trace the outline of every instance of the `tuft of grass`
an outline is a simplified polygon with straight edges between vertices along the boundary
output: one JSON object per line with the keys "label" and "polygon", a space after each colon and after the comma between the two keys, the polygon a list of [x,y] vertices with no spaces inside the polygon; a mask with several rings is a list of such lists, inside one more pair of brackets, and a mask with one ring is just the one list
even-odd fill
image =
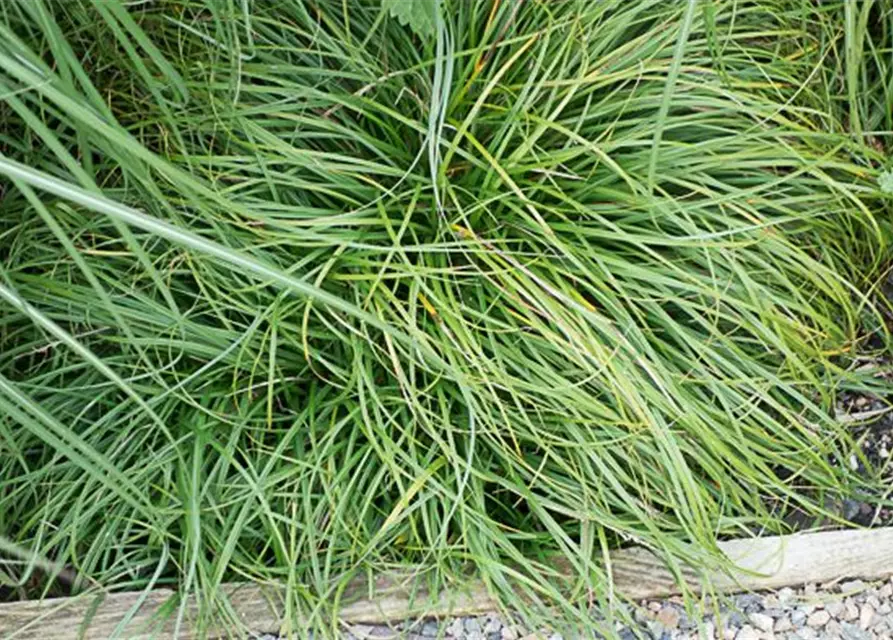
{"label": "tuft of grass", "polygon": [[[784,532],[792,510],[842,521],[830,505],[876,483],[837,462],[859,452],[832,412],[837,391],[865,384],[855,365],[871,337],[888,337],[869,296],[890,259],[890,197],[877,186],[889,154],[893,12],[886,4],[775,2],[443,2],[427,38],[406,29],[375,1],[152,2],[9,0],[0,9],[0,395],[0,541],[28,561],[0,568],[13,596],[170,585],[200,598],[200,628],[233,616],[218,586],[229,579],[287,583],[286,633],[336,635],[340,589],[353,577],[414,566],[429,588],[457,588],[472,575],[533,621],[556,605],[566,625],[595,632],[587,606],[616,606],[604,554],[631,542],[649,547],[677,571],[682,563],[724,567],[715,545],[721,537]],[[32,591],[34,567],[46,577]]]}

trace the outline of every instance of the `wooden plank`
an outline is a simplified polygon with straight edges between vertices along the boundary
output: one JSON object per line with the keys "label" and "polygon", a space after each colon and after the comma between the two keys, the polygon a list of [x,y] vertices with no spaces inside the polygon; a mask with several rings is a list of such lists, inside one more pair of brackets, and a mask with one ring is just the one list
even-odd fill
{"label": "wooden plank", "polygon": [[[734,540],[719,543],[721,550],[741,568],[734,575],[714,574],[709,576],[715,589],[722,591],[759,590],[810,582],[825,582],[846,577],[876,579],[893,575],[893,528],[796,534],[792,536]],[[174,624],[173,620],[158,621],[160,609],[175,595],[171,590],[161,589],[147,593],[113,593],[100,600],[95,596],[0,604],[0,638],[74,640],[79,637],[93,640],[108,639],[143,597],[141,605],[123,628],[122,637],[137,639],[153,637],[164,639],[173,638]],[[466,591],[442,593],[433,598],[407,574],[399,577],[380,576],[372,587],[373,599],[362,597],[370,591],[368,585],[357,583],[347,588],[340,618],[346,622],[380,623],[423,615],[437,617],[483,613],[496,610],[496,603],[482,584],[472,584]],[[658,597],[678,593],[679,586],[661,561],[644,549],[634,548],[612,553],[611,560],[615,590],[633,599]],[[283,594],[281,587],[252,585],[226,585],[225,589],[234,610],[247,628],[261,632],[274,632],[280,629]],[[196,601],[190,598],[179,638],[197,638],[196,632],[188,623],[195,617]],[[701,573],[688,567],[683,571],[687,582],[696,590],[701,583]],[[228,635],[222,629],[218,636]]]}

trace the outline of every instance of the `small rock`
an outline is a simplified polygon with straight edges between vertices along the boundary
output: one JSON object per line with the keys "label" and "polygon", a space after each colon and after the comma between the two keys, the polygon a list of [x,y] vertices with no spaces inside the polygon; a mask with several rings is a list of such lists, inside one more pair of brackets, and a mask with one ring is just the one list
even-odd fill
{"label": "small rock", "polygon": [[795,637],[799,638],[801,640],[817,640],[818,636],[817,632],[813,628],[809,627],[803,627],[802,629],[798,630]]}
{"label": "small rock", "polygon": [[859,625],[861,629],[866,630],[871,626],[875,615],[875,612],[872,606],[866,603],[860,608]]}
{"label": "small rock", "polygon": [[502,623],[499,619],[494,617],[489,617],[482,631],[487,634],[499,633],[502,628]]}
{"label": "small rock", "polygon": [[860,580],[853,580],[840,583],[840,590],[845,593],[850,593],[862,591],[864,590],[866,586],[864,582]]}
{"label": "small rock", "polygon": [[464,625],[462,619],[457,618],[452,621],[445,630],[446,634],[452,636],[456,638],[463,637],[465,630]]}
{"label": "small rock", "polygon": [[679,623],[680,613],[676,608],[669,605],[666,605],[661,608],[656,617],[656,620],[662,624],[665,629],[676,629]]}
{"label": "small rock", "polygon": [[818,628],[825,626],[830,621],[831,617],[829,613],[825,610],[819,610],[808,616],[806,623],[809,627]]}
{"label": "small rock", "polygon": [[817,589],[816,585],[814,583],[810,583],[805,585],[804,590],[804,595],[811,597],[816,595]]}
{"label": "small rock", "polygon": [[753,627],[761,631],[766,632],[772,631],[774,624],[773,618],[768,615],[760,613],[750,613],[748,619]]}
{"label": "small rock", "polygon": [[750,613],[762,608],[763,604],[762,596],[758,594],[740,594],[734,598],[735,606],[746,613]]}
{"label": "small rock", "polygon": [[439,629],[439,626],[437,622],[425,622],[421,629],[421,635],[425,637],[437,637]]}
{"label": "small rock", "polygon": [[794,609],[790,615],[790,619],[794,627],[798,628],[804,624],[807,618],[806,612],[799,609]]}
{"label": "small rock", "polygon": [[888,601],[883,601],[877,609],[877,613],[884,616],[888,615],[893,612],[893,608]]}
{"label": "small rock", "polygon": [[842,637],[845,640],[872,640],[872,635],[853,624],[846,622],[841,623]]}
{"label": "small rock", "polygon": [[866,600],[866,602],[876,609],[880,607],[880,602],[876,595],[870,595]]}
{"label": "small rock", "polygon": [[785,587],[779,590],[777,595],[780,603],[783,606],[785,606],[794,600],[795,594],[794,590],[789,587]]}
{"label": "small rock", "polygon": [[728,625],[735,627],[740,627],[744,625],[746,621],[745,617],[741,613],[737,611],[733,611],[729,613],[728,620]]}
{"label": "small rock", "polygon": [[852,600],[848,598],[844,604],[844,610],[843,619],[847,621],[853,621],[859,619],[859,609]]}
{"label": "small rock", "polygon": [[837,620],[832,619],[828,622],[824,628],[823,632],[826,637],[830,639],[831,637],[838,638],[842,637],[842,628],[840,624]]}
{"label": "small rock", "polygon": [[775,632],[783,632],[793,630],[793,625],[788,617],[786,616],[780,618],[775,622],[774,629]]}
{"label": "small rock", "polygon": [[778,608],[781,604],[779,600],[778,596],[770,593],[763,597],[763,606],[768,609]]}
{"label": "small rock", "polygon": [[517,632],[513,627],[509,626],[503,626],[501,632],[501,636],[502,640],[518,640],[519,636]]}
{"label": "small rock", "polygon": [[691,631],[697,628],[697,621],[692,619],[685,613],[681,611],[679,619],[679,629],[683,631]]}
{"label": "small rock", "polygon": [[745,625],[745,626],[741,628],[735,636],[734,635],[735,640],[762,640],[762,637],[761,633],[749,625]]}
{"label": "small rock", "polygon": [[878,594],[881,598],[885,598],[885,599],[893,597],[893,587],[890,583],[886,583],[879,589]]}
{"label": "small rock", "polygon": [[840,618],[844,613],[845,608],[843,602],[838,600],[835,600],[825,604],[825,610],[830,614],[832,618]]}
{"label": "small rock", "polygon": [[659,602],[653,601],[648,603],[648,609],[653,612],[658,612],[662,607],[661,603]]}
{"label": "small rock", "polygon": [[477,618],[467,618],[464,623],[464,630],[469,634],[478,634],[482,633],[482,628],[480,622]]}

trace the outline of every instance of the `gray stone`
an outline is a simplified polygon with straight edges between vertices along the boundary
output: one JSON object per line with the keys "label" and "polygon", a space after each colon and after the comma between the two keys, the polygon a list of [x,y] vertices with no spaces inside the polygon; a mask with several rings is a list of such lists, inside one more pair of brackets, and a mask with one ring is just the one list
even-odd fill
{"label": "gray stone", "polygon": [[727,624],[734,627],[740,627],[745,624],[746,619],[744,615],[737,611],[733,611],[729,613]]}
{"label": "gray stone", "polygon": [[500,632],[503,626],[502,622],[498,618],[490,617],[484,626],[483,631],[487,635]]}
{"label": "gray stone", "polygon": [[741,628],[735,636],[735,640],[762,640],[762,634],[757,630],[749,625],[745,625],[745,626]]}
{"label": "gray stone", "polygon": [[697,626],[696,622],[690,618],[686,613],[682,612],[679,619],[679,629],[683,631],[689,631],[694,630]]}
{"label": "gray stone", "polygon": [[817,628],[825,626],[830,621],[831,617],[829,613],[825,610],[819,610],[808,616],[806,624],[810,627]]}
{"label": "gray stone", "polygon": [[843,640],[872,640],[872,634],[859,628],[857,625],[847,622],[841,623],[842,636]]}
{"label": "gray stone", "polygon": [[518,640],[519,636],[517,632],[513,627],[509,626],[504,626],[501,630],[501,636],[502,640]]}
{"label": "gray stone", "polygon": [[464,630],[469,634],[482,633],[482,627],[479,620],[476,618],[467,618],[464,623]]}
{"label": "gray stone", "polygon": [[459,638],[463,636],[465,631],[463,620],[458,618],[450,622],[448,626],[445,631],[447,634],[455,638]]}
{"label": "gray stone", "polygon": [[826,603],[825,606],[825,610],[830,614],[832,618],[839,618],[843,615],[845,611],[844,602],[837,600]]}
{"label": "gray stone", "polygon": [[778,591],[778,599],[781,605],[785,606],[791,602],[795,599],[795,594],[794,590],[789,587],[784,587]]}
{"label": "gray stone", "polygon": [[850,597],[844,602],[844,613],[842,618],[847,621],[856,621],[859,617],[859,609]]}
{"label": "gray stone", "polygon": [[776,620],[774,627],[774,632],[781,632],[790,631],[794,629],[793,625],[790,620],[787,616],[783,616]]}
{"label": "gray stone", "polygon": [[768,632],[772,631],[774,624],[773,618],[762,613],[750,613],[748,619],[753,627],[763,632]]}
{"label": "gray stone", "polygon": [[865,589],[866,585],[862,580],[853,580],[840,583],[840,590],[845,593],[850,593],[862,591]]}
{"label": "gray stone", "polygon": [[875,612],[872,606],[866,603],[860,607],[859,623],[860,629],[866,630],[871,627],[875,616]]}
{"label": "gray stone", "polygon": [[798,630],[795,637],[799,638],[801,640],[816,640],[818,637],[818,635],[814,628],[808,627],[804,627]]}
{"label": "gray stone", "polygon": [[799,627],[805,624],[807,617],[807,613],[800,609],[796,609],[791,612],[790,617],[792,623],[795,627]]}
{"label": "gray stone", "polygon": [[734,598],[735,606],[746,613],[750,613],[762,609],[763,605],[763,598],[758,594],[740,594]]}

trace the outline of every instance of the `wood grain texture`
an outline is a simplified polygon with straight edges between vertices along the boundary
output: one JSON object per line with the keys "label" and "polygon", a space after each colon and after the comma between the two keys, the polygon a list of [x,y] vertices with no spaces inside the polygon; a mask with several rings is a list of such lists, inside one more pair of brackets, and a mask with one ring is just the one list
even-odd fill
{"label": "wood grain texture", "polygon": [[[740,567],[734,575],[714,574],[706,575],[715,589],[724,591],[768,589],[807,582],[824,582],[845,577],[882,578],[893,574],[893,528],[796,534],[791,536],[726,541],[719,543],[721,550]],[[0,638],[72,640],[81,637],[90,640],[104,640],[113,636],[137,640],[152,638],[174,638],[174,620],[162,614],[173,605],[174,591],[161,589],[145,593],[122,593],[0,604]],[[482,584],[473,584],[465,591],[440,593],[433,597],[408,574],[378,577],[371,588],[374,598],[367,597],[371,586],[354,582],[346,591],[339,617],[346,622],[379,623],[416,616],[470,615],[496,610],[496,603]],[[615,590],[635,600],[678,593],[679,585],[661,561],[643,548],[617,551],[610,557]],[[247,628],[261,632],[274,632],[280,630],[283,596],[282,587],[253,585],[228,585],[224,588],[233,610]],[[195,600],[189,598],[179,638],[190,639],[201,637],[192,625],[197,607]],[[693,588],[699,588],[706,576],[691,567],[683,569],[684,580]],[[210,637],[227,637],[226,629],[210,630]]]}

